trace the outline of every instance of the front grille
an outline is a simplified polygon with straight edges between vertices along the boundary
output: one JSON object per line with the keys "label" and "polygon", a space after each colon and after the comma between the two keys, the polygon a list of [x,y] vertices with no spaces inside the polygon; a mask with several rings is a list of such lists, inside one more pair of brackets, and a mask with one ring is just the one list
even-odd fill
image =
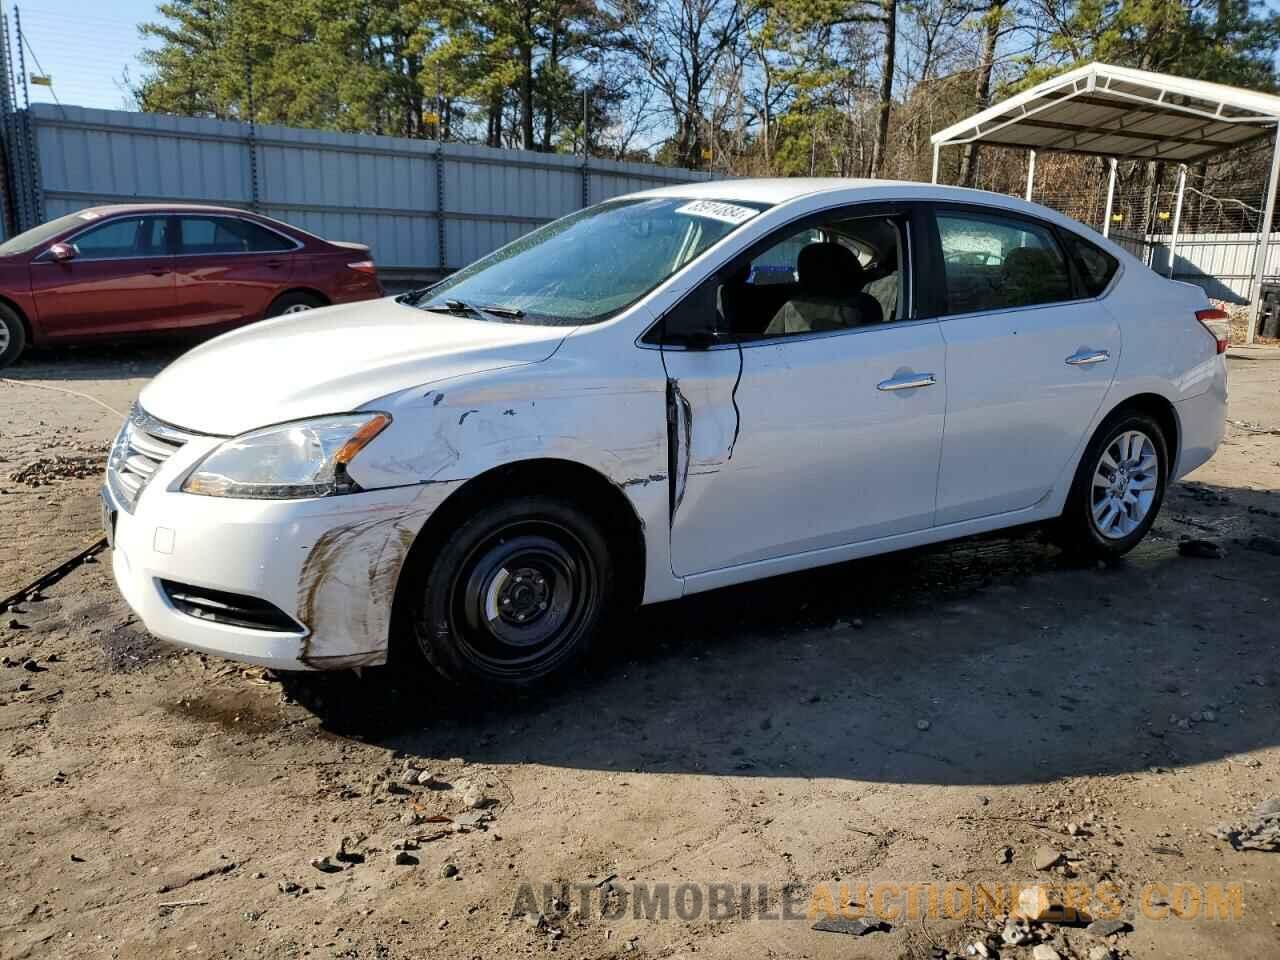
{"label": "front grille", "polygon": [[125,510],[131,512],[140,494],[159,467],[195,435],[153,418],[135,403],[111,450],[107,467],[107,483],[113,495]]}
{"label": "front grille", "polygon": [[259,598],[185,584],[161,579],[159,583],[171,605],[180,612],[197,619],[228,625],[275,632],[304,633],[304,629],[292,618],[272,604]]}

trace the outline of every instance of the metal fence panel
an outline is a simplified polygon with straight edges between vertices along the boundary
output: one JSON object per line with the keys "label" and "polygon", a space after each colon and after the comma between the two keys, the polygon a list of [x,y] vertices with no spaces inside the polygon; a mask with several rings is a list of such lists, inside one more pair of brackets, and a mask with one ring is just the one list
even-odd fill
{"label": "metal fence panel", "polygon": [[33,103],[29,114],[34,128],[46,216],[53,217],[94,204],[118,202],[193,201],[252,208],[328,238],[369,243],[380,268],[425,273],[457,268],[542,224],[594,202],[652,187],[709,179],[709,174],[650,165],[579,157],[460,144],[272,126],[250,127],[236,122]]}
{"label": "metal fence panel", "polygon": [[[1210,297],[1234,304],[1247,304],[1249,300],[1258,238],[1256,233],[1180,233],[1177,242],[1173,279],[1189,281],[1200,285]],[[1143,249],[1147,263],[1162,276],[1168,276],[1170,238],[1168,234],[1148,234],[1145,245],[1134,236],[1121,244],[1141,258],[1144,254],[1137,251]],[[1280,276],[1280,234],[1273,234],[1268,245],[1264,277]],[[1114,233],[1112,239],[1122,242]]]}

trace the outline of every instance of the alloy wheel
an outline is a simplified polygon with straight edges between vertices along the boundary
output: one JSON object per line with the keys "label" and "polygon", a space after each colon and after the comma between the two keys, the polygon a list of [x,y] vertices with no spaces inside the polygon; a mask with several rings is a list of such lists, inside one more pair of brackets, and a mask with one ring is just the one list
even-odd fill
{"label": "alloy wheel", "polygon": [[0,355],[2,355],[9,349],[11,342],[11,335],[8,327],[4,322],[0,321]]}
{"label": "alloy wheel", "polygon": [[282,312],[282,315],[295,314],[311,310],[312,306],[306,303],[295,303],[285,308]]}
{"label": "alloy wheel", "polygon": [[1103,538],[1116,540],[1125,538],[1140,526],[1149,513],[1154,502],[1158,486],[1159,459],[1153,440],[1140,430],[1128,430],[1117,435],[1104,449],[1096,466],[1092,482],[1091,513],[1095,528]]}

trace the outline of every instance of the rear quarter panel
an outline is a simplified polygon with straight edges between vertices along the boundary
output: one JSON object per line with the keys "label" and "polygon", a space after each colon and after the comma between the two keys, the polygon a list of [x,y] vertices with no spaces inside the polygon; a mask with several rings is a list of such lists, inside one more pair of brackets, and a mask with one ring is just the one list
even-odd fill
{"label": "rear quarter panel", "polygon": [[1123,349],[1109,404],[1112,409],[1126,397],[1142,393],[1156,393],[1175,403],[1197,396],[1211,389],[1222,365],[1213,340],[1195,317],[1195,311],[1209,307],[1207,296],[1199,287],[1162,278],[1130,258],[1110,295],[1104,298],[1105,305],[1117,318],[1122,331]]}
{"label": "rear quarter panel", "polygon": [[[1210,305],[1201,287],[1162,278],[1125,254],[1121,276],[1102,302],[1116,317],[1121,328],[1123,348],[1114,383],[1086,437],[1086,443],[1104,418],[1130,398],[1147,393],[1162,396],[1171,403],[1178,426],[1177,447],[1171,475],[1181,477],[1210,458],[1221,441],[1225,427],[1227,380],[1225,357],[1217,353],[1215,342],[1195,316],[1195,312]],[[1059,493],[1064,499],[1075,467],[1060,478]]]}
{"label": "rear quarter panel", "polygon": [[313,289],[323,294],[332,304],[354,302],[380,297],[384,294],[376,276],[349,270],[346,264],[370,258],[367,252],[334,250],[300,251],[296,256],[291,286]]}

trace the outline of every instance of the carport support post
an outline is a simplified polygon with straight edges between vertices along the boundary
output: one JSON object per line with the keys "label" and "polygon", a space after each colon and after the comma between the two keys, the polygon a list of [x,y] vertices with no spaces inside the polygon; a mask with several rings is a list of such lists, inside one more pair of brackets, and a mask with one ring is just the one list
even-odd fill
{"label": "carport support post", "polygon": [[1250,318],[1246,336],[1246,343],[1253,344],[1262,305],[1262,287],[1271,232],[1271,226],[1274,213],[1277,179],[1280,174],[1280,125],[1278,125],[1273,146],[1272,164],[1266,186],[1266,194],[1263,219],[1260,223],[1251,290]]}
{"label": "carport support post", "polygon": [[1185,191],[1187,168],[1185,164],[1179,164],[1175,204],[1168,256],[1168,265],[1167,276],[1172,279],[1175,271],[1176,251]]}
{"label": "carport support post", "polygon": [[1030,150],[1029,152],[1026,189],[1025,198],[1029,203],[1032,199],[1032,194],[1035,174],[1036,160],[1036,150]]}
{"label": "carport support post", "polygon": [[1109,181],[1104,216],[1101,233],[1104,237],[1108,237],[1112,218],[1114,194],[1117,172],[1117,159],[1113,156],[1109,162]]}
{"label": "carport support post", "polygon": [[939,166],[939,159],[940,145],[934,143],[933,150],[932,175],[932,184],[938,184]]}

